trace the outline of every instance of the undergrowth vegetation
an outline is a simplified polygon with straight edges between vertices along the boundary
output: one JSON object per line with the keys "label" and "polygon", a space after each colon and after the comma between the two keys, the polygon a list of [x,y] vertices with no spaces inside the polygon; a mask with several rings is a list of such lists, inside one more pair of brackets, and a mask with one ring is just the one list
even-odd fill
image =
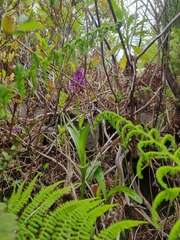
{"label": "undergrowth vegetation", "polygon": [[0,5],[0,20],[1,24],[0,41],[0,224],[0,235],[2,240],[25,239],[119,239],[123,240],[142,239],[174,240],[180,238],[180,145],[180,99],[178,39],[180,38],[179,29],[180,5],[177,1],[169,0],[165,2],[160,0],[146,1],[91,0],[85,1],[52,1],[44,0],[28,1],[1,0]]}

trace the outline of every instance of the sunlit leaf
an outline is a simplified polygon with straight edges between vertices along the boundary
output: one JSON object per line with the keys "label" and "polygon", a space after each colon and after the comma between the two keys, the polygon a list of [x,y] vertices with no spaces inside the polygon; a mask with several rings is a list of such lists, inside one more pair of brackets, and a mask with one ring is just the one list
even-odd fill
{"label": "sunlit leaf", "polygon": [[22,30],[20,30],[16,29],[18,30],[13,31],[13,35],[25,35],[26,33],[26,31]]}
{"label": "sunlit leaf", "polygon": [[122,73],[125,69],[127,61],[126,56],[124,53],[120,61],[120,67],[122,71]]}
{"label": "sunlit leaf", "polygon": [[96,67],[101,60],[97,51],[93,56],[94,57],[90,58],[90,68],[92,68],[92,69]]}
{"label": "sunlit leaf", "polygon": [[142,49],[134,45],[132,45],[133,50],[135,55],[140,54],[142,50],[140,50]]}
{"label": "sunlit leaf", "polygon": [[117,20],[122,20],[122,12],[120,8],[120,5],[119,7],[115,0],[112,0],[112,3],[115,14],[117,18]]}
{"label": "sunlit leaf", "polygon": [[86,181],[89,182],[91,181],[92,177],[93,177],[96,170],[100,167],[101,163],[99,160],[98,162],[95,162],[94,164],[94,162],[89,165],[87,170],[86,173]]}
{"label": "sunlit leaf", "polygon": [[134,14],[132,14],[132,16],[131,14],[127,20],[127,29],[129,29],[131,25],[132,25],[135,18]]}
{"label": "sunlit leaf", "polygon": [[40,23],[33,21],[31,22],[27,22],[19,25],[19,26],[18,30],[31,31],[35,29],[41,29],[45,27],[45,26]]}
{"label": "sunlit leaf", "polygon": [[68,94],[64,92],[64,91],[63,89],[60,93],[59,100],[59,104],[58,105],[59,107],[63,107],[65,104],[68,97]]}
{"label": "sunlit leaf", "polygon": [[87,124],[85,127],[80,130],[80,133],[79,146],[81,152],[85,152],[85,148],[88,134],[89,132],[90,124]]}
{"label": "sunlit leaf", "polygon": [[108,192],[108,198],[114,194],[119,192],[123,192],[124,193],[134,200],[135,201],[140,204],[142,204],[142,200],[138,194],[132,189],[126,186],[117,186],[119,187],[115,187]]}

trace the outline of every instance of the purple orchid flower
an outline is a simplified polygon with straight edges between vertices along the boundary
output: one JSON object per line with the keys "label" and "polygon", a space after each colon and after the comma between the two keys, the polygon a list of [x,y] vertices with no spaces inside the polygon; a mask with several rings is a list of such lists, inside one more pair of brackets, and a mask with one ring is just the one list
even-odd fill
{"label": "purple orchid flower", "polygon": [[13,131],[14,133],[18,133],[19,131],[20,130],[16,127],[14,127]]}
{"label": "purple orchid flower", "polygon": [[[74,73],[72,77],[74,81],[75,80],[76,81],[83,86],[85,86],[86,85],[84,79],[83,81],[84,74],[80,67],[78,67]],[[74,82],[70,82],[70,86],[74,89],[78,88],[77,87],[77,84]]]}

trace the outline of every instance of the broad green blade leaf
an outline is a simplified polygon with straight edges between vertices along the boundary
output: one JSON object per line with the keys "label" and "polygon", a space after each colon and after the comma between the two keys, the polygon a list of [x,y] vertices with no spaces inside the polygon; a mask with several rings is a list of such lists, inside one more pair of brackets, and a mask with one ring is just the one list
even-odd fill
{"label": "broad green blade leaf", "polygon": [[78,135],[80,135],[78,130],[71,121],[71,119],[70,121],[67,117],[67,120],[71,127],[74,131],[75,133],[78,137],[79,139],[80,136]]}
{"label": "broad green blade leaf", "polygon": [[101,190],[102,190],[103,195],[106,200],[107,198],[107,192],[104,176],[104,174],[101,167],[98,167],[98,168],[95,172],[94,174],[97,181]]}
{"label": "broad green blade leaf", "polygon": [[80,149],[81,151],[85,151],[85,149],[87,138],[89,132],[90,124],[87,125],[83,128],[80,130],[80,140],[79,138],[80,142]]}
{"label": "broad green blade leaf", "polygon": [[15,30],[14,32],[13,30],[13,35],[25,35],[26,33],[26,31],[22,30]]}
{"label": "broad green blade leaf", "polygon": [[92,163],[91,164],[88,168],[86,172],[86,181],[89,182],[90,182],[92,178],[94,175],[94,174],[98,167],[100,167],[101,163],[99,160],[98,162],[94,163],[96,164]]}
{"label": "broad green blade leaf", "polygon": [[83,113],[82,117],[78,116],[78,119],[79,129],[82,129],[86,115],[86,113]]}
{"label": "broad green blade leaf", "polygon": [[126,186],[117,186],[119,187],[115,187],[108,192],[108,198],[114,194],[118,192],[122,192],[129,196],[131,198],[135,201],[139,203],[140,204],[142,204],[142,200],[138,194],[133,190],[130,188]]}
{"label": "broad green blade leaf", "polygon": [[75,129],[67,126],[67,129],[70,134],[73,141],[75,145],[77,151],[79,151],[79,135],[76,130],[75,132]]}
{"label": "broad green blade leaf", "polygon": [[35,29],[41,29],[45,27],[40,23],[33,21],[35,22],[31,21],[33,22],[27,22],[19,25],[18,30],[31,31]]}

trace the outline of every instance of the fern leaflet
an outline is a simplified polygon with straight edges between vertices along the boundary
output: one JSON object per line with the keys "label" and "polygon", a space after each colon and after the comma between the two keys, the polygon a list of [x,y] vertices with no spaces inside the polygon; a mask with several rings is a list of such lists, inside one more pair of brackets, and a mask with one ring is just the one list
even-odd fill
{"label": "fern leaflet", "polygon": [[139,226],[141,224],[147,224],[147,222],[143,221],[123,220],[125,221],[118,222],[110,226],[106,229],[101,231],[98,235],[98,236],[93,238],[96,240],[103,240],[101,239],[105,240],[116,239],[117,235],[121,232],[127,229],[131,229],[133,227]]}

